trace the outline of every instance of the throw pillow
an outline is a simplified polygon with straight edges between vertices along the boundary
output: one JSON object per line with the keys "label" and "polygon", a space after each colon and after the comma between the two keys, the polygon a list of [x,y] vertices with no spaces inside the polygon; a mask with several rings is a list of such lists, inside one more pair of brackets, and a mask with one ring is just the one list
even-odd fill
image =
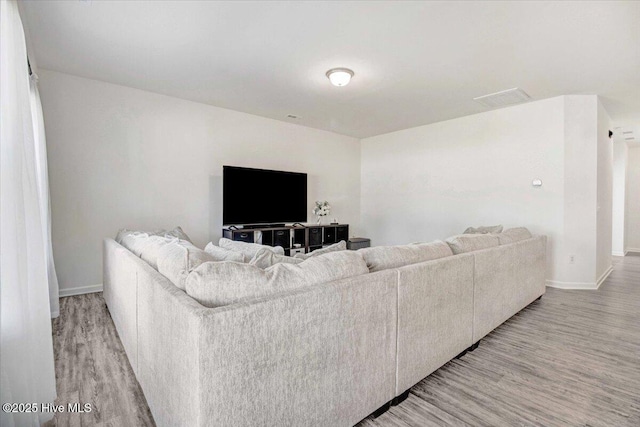
{"label": "throw pillow", "polygon": [[298,264],[280,263],[263,270],[254,265],[229,262],[205,262],[189,274],[186,281],[186,292],[192,297],[203,305],[209,307],[217,307],[235,303],[248,298],[262,297],[276,293],[328,282],[368,273],[367,266],[360,255],[352,251],[340,251],[309,259]]}
{"label": "throw pillow", "polygon": [[149,233],[136,231],[137,232],[129,232],[121,236],[120,244],[127,249],[133,253],[137,256],[140,256],[143,248],[148,243],[147,239],[150,237]]}
{"label": "throw pillow", "polygon": [[406,265],[419,263],[454,255],[451,249],[445,242],[437,241],[428,243],[417,243],[408,245],[390,246],[382,246],[359,249],[357,252],[361,254],[371,272],[400,267]]}
{"label": "throw pillow", "polygon": [[497,233],[501,233],[503,229],[503,225],[497,225],[493,226],[481,226],[476,228],[472,227],[467,228],[464,232],[463,234],[480,234]]}
{"label": "throw pillow", "polygon": [[295,254],[293,258],[303,259],[307,259],[311,257],[319,256],[324,254],[336,251],[342,251],[347,249],[347,245],[345,241],[341,241],[339,242],[316,250],[307,254]]}
{"label": "throw pillow", "polygon": [[513,243],[531,238],[532,235],[527,228],[523,227],[517,227],[508,229],[503,232],[496,235],[499,240],[500,245],[503,245]]}
{"label": "throw pillow", "polygon": [[140,258],[141,258],[148,263],[155,269],[157,270],[157,259],[161,248],[165,245],[170,243],[179,242],[179,239],[172,237],[167,237],[151,235],[146,238],[140,246]]}
{"label": "throw pillow", "polygon": [[189,273],[201,264],[207,262],[215,262],[214,258],[206,252],[187,241],[179,241],[165,245],[159,249],[157,259],[157,267],[158,271],[176,285],[180,289],[185,289],[185,281]]}
{"label": "throw pillow", "polygon": [[117,243],[121,244],[126,236],[132,235],[136,235],[145,234],[149,236],[155,235],[157,236],[177,238],[183,240],[187,241],[192,242],[190,238],[184,232],[180,226],[176,226],[173,230],[169,231],[162,229],[149,232],[150,231],[145,231],[124,229],[120,229],[117,234],[115,240]]}
{"label": "throw pillow", "polygon": [[497,246],[500,244],[498,237],[494,234],[463,234],[461,235],[453,236],[447,239],[446,241],[455,255]]}
{"label": "throw pillow", "polygon": [[168,231],[162,231],[157,234],[164,234],[165,237],[172,237],[177,238],[181,240],[185,240],[189,242],[193,243],[191,239],[189,237],[183,230],[179,225],[172,230]]}
{"label": "throw pillow", "polygon": [[256,254],[249,262],[249,264],[254,265],[262,269],[268,268],[276,264],[283,263],[298,264],[304,261],[301,259],[277,254],[270,250],[265,248],[261,248]]}
{"label": "throw pillow", "polygon": [[226,249],[234,251],[243,253],[245,255],[245,259],[252,259],[260,249],[267,248],[275,253],[280,255],[284,255],[284,249],[280,246],[273,247],[254,243],[250,243],[238,241],[234,241],[226,238],[221,238],[219,242],[219,246]]}
{"label": "throw pillow", "polygon": [[222,248],[213,244],[213,242],[209,242],[206,246],[204,250],[209,254],[217,261],[224,261],[247,262],[244,253],[234,251],[227,249]]}

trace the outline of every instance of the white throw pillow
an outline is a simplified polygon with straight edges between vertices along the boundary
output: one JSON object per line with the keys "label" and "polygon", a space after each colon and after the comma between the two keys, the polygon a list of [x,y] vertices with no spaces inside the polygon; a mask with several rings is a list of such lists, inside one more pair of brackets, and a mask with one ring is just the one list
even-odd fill
{"label": "white throw pillow", "polygon": [[299,263],[303,262],[303,259],[295,258],[283,255],[276,254],[272,251],[265,248],[261,248],[256,254],[249,262],[249,264],[254,265],[258,267],[263,269],[268,268],[276,264],[281,263],[299,264]]}
{"label": "white throw pillow", "polygon": [[499,246],[500,242],[496,234],[463,234],[461,235],[453,236],[445,240],[455,255],[459,254]]}
{"label": "white throw pillow", "polygon": [[246,262],[246,258],[243,253],[234,251],[216,246],[211,242],[206,245],[204,250],[209,254],[217,261],[225,261]]}
{"label": "white throw pillow", "polygon": [[164,246],[171,243],[179,242],[179,239],[172,237],[166,237],[160,236],[152,235],[147,237],[144,241],[140,246],[140,252],[139,256],[145,261],[150,264],[153,268],[157,270],[157,259],[161,249]]}
{"label": "white throw pillow", "polygon": [[163,246],[159,249],[157,259],[157,267],[158,271],[176,285],[180,289],[185,289],[185,281],[189,273],[201,264],[207,262],[215,262],[214,258],[206,252],[187,241],[178,241]]}
{"label": "white throw pillow", "polygon": [[454,255],[451,249],[445,242],[438,241],[427,243],[414,243],[409,245],[387,246],[381,246],[359,249],[357,252],[361,254],[365,261],[370,271],[372,272],[409,265],[441,258]]}
{"label": "white throw pillow", "polygon": [[121,236],[121,240],[120,244],[126,248],[137,256],[140,256],[142,251],[144,247],[148,242],[150,236],[148,233],[136,231],[137,232],[129,232]]}
{"label": "white throw pillow", "polygon": [[472,227],[468,227],[464,232],[463,234],[480,234],[497,233],[501,233],[503,229],[503,225],[497,225],[493,226],[481,226],[476,228]]}
{"label": "white throw pillow", "polygon": [[265,248],[271,250],[275,253],[280,255],[284,255],[284,249],[280,246],[273,247],[254,243],[250,243],[238,241],[234,241],[226,238],[221,238],[219,241],[219,246],[226,249],[234,251],[243,253],[245,255],[245,259],[252,259],[260,249]]}
{"label": "white throw pillow", "polygon": [[368,273],[368,268],[360,255],[353,251],[339,251],[308,259],[298,264],[282,263],[277,264],[264,270],[254,265],[231,262],[208,262],[202,264],[188,275],[186,282],[186,292],[192,297],[203,305],[209,307],[217,307],[235,303],[247,298],[260,297],[298,288],[337,280]]}
{"label": "white throw pillow", "polygon": [[524,227],[517,227],[508,229],[503,232],[496,235],[499,240],[500,245],[503,245],[513,243],[531,238],[533,236],[528,229]]}
{"label": "white throw pillow", "polygon": [[127,229],[123,229],[119,230],[116,236],[115,241],[121,245],[126,236],[135,235],[140,235],[145,234],[148,236],[159,236],[163,237],[176,238],[187,241],[192,242],[190,238],[189,238],[179,225],[169,232],[163,229],[152,231],[131,230]]}
{"label": "white throw pillow", "polygon": [[185,240],[189,242],[193,243],[191,239],[189,237],[183,230],[179,225],[172,230],[168,231],[157,232],[159,236],[163,233],[164,237],[172,237],[177,238],[181,240]]}
{"label": "white throw pillow", "polygon": [[346,250],[348,246],[344,240],[337,243],[322,248],[306,254],[301,254],[299,253],[294,255],[294,258],[305,259],[316,256],[319,256],[330,252]]}

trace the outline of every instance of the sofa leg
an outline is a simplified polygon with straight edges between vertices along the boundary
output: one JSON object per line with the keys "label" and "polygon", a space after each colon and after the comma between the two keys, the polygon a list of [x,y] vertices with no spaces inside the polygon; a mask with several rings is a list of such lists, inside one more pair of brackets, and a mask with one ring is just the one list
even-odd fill
{"label": "sofa leg", "polygon": [[469,352],[470,352],[478,348],[480,341],[477,342],[473,344],[469,347],[456,356],[455,359],[459,359],[460,358]]}
{"label": "sofa leg", "polygon": [[388,402],[386,403],[375,411],[373,413],[373,418],[377,418],[386,412],[391,406],[391,402]]}
{"label": "sofa leg", "polygon": [[405,392],[398,396],[393,399],[392,398],[391,405],[394,406],[395,406],[401,403],[408,398],[410,391],[410,390],[405,391]]}
{"label": "sofa leg", "polygon": [[459,359],[466,354],[467,354],[471,347],[468,348],[464,350],[455,357],[455,359]]}

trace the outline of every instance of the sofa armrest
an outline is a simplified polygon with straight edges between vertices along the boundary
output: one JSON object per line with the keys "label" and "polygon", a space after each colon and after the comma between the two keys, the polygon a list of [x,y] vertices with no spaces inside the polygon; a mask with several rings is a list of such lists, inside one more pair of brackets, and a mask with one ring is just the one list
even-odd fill
{"label": "sofa armrest", "polygon": [[138,277],[138,356],[139,366],[137,377],[158,426],[197,426],[200,402],[199,331],[201,327],[203,313],[207,310],[146,263],[139,266]]}

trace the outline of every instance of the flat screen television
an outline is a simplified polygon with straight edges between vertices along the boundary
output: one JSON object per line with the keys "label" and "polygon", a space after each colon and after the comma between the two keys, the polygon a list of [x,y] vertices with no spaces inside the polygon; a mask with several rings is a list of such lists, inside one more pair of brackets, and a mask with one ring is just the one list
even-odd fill
{"label": "flat screen television", "polygon": [[247,168],[231,166],[223,166],[223,225],[266,224],[302,222],[307,222],[307,174],[303,173]]}

